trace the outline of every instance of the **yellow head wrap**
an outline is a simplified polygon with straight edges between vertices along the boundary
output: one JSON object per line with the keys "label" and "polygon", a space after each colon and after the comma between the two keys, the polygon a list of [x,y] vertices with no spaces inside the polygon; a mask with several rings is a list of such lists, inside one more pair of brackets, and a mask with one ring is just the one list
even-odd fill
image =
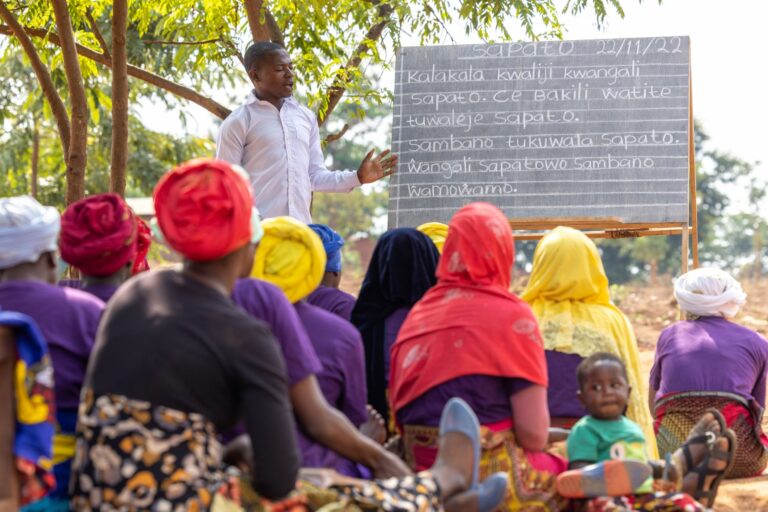
{"label": "yellow head wrap", "polygon": [[299,221],[289,217],[276,217],[262,221],[264,235],[257,249],[251,276],[270,282],[281,288],[291,303],[295,303],[307,296],[318,287],[325,271],[326,255],[321,241],[311,228]]}
{"label": "yellow head wrap", "polygon": [[448,225],[436,222],[430,222],[419,225],[416,229],[429,237],[435,245],[440,253],[442,253],[444,244],[448,233]]}
{"label": "yellow head wrap", "polygon": [[632,391],[628,406],[628,416],[643,428],[651,457],[657,453],[650,412],[646,403],[647,391],[640,369],[638,348],[633,330],[627,318],[610,300],[608,280],[599,254],[594,242],[581,232],[567,227],[557,227],[542,238],[535,250],[533,266],[528,285],[520,297],[530,304],[540,326],[545,349],[587,357],[597,352],[608,352],[620,357],[626,366]]}

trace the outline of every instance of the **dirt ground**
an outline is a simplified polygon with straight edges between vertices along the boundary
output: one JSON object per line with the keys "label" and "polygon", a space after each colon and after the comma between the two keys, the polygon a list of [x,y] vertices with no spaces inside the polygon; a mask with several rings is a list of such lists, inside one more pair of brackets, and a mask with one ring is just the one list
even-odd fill
{"label": "dirt ground", "polygon": [[[631,320],[637,336],[642,368],[647,378],[652,366],[656,342],[660,331],[678,319],[678,311],[672,295],[671,279],[661,276],[658,281],[663,284],[652,286],[631,285],[612,287],[612,298]],[[768,473],[758,478],[725,481],[721,484],[714,510],[718,512],[768,512]],[[768,279],[756,283],[742,282],[748,296],[747,303],[743,306],[736,320],[768,337]],[[342,281],[342,288],[357,296],[362,279],[349,276]],[[514,286],[516,291],[521,291],[524,285],[524,279],[518,279]],[[768,431],[768,416],[763,420],[764,430]]]}

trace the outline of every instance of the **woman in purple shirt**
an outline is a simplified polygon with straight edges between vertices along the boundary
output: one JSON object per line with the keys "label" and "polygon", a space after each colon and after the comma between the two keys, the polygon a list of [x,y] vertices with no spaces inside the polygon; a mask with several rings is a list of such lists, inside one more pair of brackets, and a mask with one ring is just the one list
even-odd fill
{"label": "woman in purple shirt", "polygon": [[684,430],[691,425],[709,408],[716,408],[723,414],[729,427],[737,434],[738,441],[735,464],[726,476],[730,478],[750,477],[761,473],[768,465],[768,438],[761,430],[761,420],[766,398],[766,376],[768,372],[768,341],[757,333],[731,321],[746,298],[739,283],[727,273],[716,269],[695,269],[680,277],[675,284],[674,295],[686,318],[665,329],[660,336],[650,377],[650,404],[655,413],[655,428],[661,455],[676,450],[685,438]]}
{"label": "woman in purple shirt", "polygon": [[351,317],[352,310],[356,301],[355,297],[339,289],[342,267],[342,255],[341,250],[344,244],[344,240],[338,233],[328,226],[319,224],[310,224],[309,226],[321,239],[326,255],[325,273],[319,286],[306,297],[307,302],[335,314],[348,321]]}

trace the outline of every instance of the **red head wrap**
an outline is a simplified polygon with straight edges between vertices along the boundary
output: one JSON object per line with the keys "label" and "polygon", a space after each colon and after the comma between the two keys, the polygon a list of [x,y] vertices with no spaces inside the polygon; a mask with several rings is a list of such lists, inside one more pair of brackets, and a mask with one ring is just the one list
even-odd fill
{"label": "red head wrap", "polygon": [[61,218],[60,248],[62,259],[88,276],[104,277],[111,275],[130,262],[134,261],[137,251],[137,218],[125,201],[118,194],[106,193],[85,198],[70,205],[64,212]]}
{"label": "red head wrap", "polygon": [[149,270],[149,266],[147,258],[152,239],[151,230],[148,224],[141,218],[137,217],[138,226],[137,249],[137,253],[131,272],[132,276]]}
{"label": "red head wrap", "polygon": [[212,159],[195,159],[181,165],[163,176],[154,191],[154,204],[158,223],[165,239],[172,248],[192,261],[210,261],[218,259],[245,245],[251,239],[251,223],[252,197],[250,185],[244,175],[226,162]]}

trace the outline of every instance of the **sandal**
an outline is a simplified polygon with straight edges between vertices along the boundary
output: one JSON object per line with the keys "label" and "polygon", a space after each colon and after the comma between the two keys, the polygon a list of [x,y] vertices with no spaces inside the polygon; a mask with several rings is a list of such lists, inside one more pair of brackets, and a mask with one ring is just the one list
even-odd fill
{"label": "sandal", "polygon": [[[711,508],[715,501],[719,485],[724,478],[726,474],[733,466],[735,462],[735,453],[737,445],[737,439],[735,434],[731,429],[726,429],[720,437],[728,438],[729,444],[728,451],[722,451],[713,447],[705,457],[702,463],[690,472],[698,474],[698,479],[695,490],[692,497],[707,508]],[[711,459],[726,461],[728,465],[724,468],[719,470],[709,469],[709,463]],[[704,489],[706,477],[715,475],[708,489]]]}
{"label": "sandal", "polygon": [[[702,432],[704,433],[687,438],[680,447],[683,453],[683,466],[678,468],[678,473],[681,479],[695,467],[692,453],[690,447],[697,444],[705,444],[709,450],[716,440],[717,436],[714,432],[708,431]],[[711,413],[718,424],[720,428],[721,433],[726,431],[725,421],[721,413],[714,408],[710,408],[703,414]],[[700,424],[698,424],[692,430],[692,434]]]}
{"label": "sandal", "polygon": [[643,461],[614,459],[567,471],[558,476],[556,482],[557,491],[562,497],[573,499],[603,497],[614,497],[632,494],[646,482],[652,475],[652,467]]}

